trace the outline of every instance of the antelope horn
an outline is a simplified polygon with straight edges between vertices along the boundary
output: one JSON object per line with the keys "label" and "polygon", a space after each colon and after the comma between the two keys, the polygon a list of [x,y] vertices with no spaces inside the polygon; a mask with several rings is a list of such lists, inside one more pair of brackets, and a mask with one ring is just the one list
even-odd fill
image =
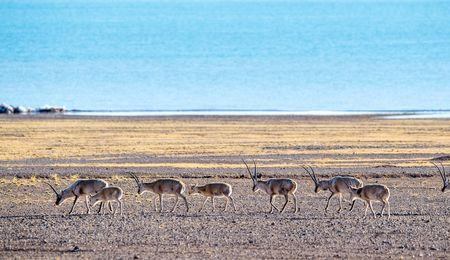
{"label": "antelope horn", "polygon": [[139,188],[140,184],[140,181],[138,177],[132,173],[130,172],[127,173],[130,174],[132,177],[136,182]]}
{"label": "antelope horn", "polygon": [[248,165],[247,164],[244,159],[241,159],[245,165],[247,169],[248,173],[249,173],[252,180],[255,180],[252,174]]}
{"label": "antelope horn", "polygon": [[257,181],[258,177],[257,173],[257,169],[256,165],[255,160],[253,160],[254,166],[254,177]]}
{"label": "antelope horn", "polygon": [[55,188],[49,183],[47,182],[43,182],[46,184],[54,191],[57,196],[59,195],[59,194]]}
{"label": "antelope horn", "polygon": [[308,168],[304,166],[302,166],[308,174],[314,182],[315,183],[317,183],[316,176],[314,176]]}
{"label": "antelope horn", "polygon": [[446,182],[447,178],[445,170],[445,168],[442,163],[441,161],[440,163],[442,167],[443,172],[444,182]]}
{"label": "antelope horn", "polygon": [[310,172],[308,168],[304,166],[301,167],[307,172],[310,177],[314,182],[316,185],[317,183],[317,181],[314,175]]}
{"label": "antelope horn", "polygon": [[308,166],[311,170],[314,177],[316,181],[317,183],[318,181],[317,176],[316,176],[313,168],[309,165]]}
{"label": "antelope horn", "polygon": [[[438,166],[439,165],[437,165],[433,162],[431,162],[438,170],[441,177],[444,183],[445,183],[445,174],[444,176],[441,170]],[[442,163],[441,164],[442,166]]]}

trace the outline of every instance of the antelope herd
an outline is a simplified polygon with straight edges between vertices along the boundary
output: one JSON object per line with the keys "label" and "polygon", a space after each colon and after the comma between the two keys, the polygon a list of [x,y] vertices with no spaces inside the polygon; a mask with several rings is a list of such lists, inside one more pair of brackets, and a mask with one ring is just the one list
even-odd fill
{"label": "antelope herd", "polygon": [[[331,192],[324,210],[327,211],[331,198],[339,195],[339,207],[338,212],[342,210],[342,197],[344,193],[348,193],[351,204],[349,211],[353,210],[356,200],[364,201],[365,207],[364,218],[366,217],[369,206],[375,218],[376,216],[372,206],[372,202],[381,202],[383,205],[380,216],[382,217],[386,206],[388,219],[390,218],[390,206],[389,202],[390,192],[387,186],[379,184],[370,184],[364,185],[362,181],[354,177],[346,176],[336,176],[327,180],[319,180],[311,166],[302,166],[314,183],[316,193],[327,190]],[[53,191],[56,195],[55,206],[61,205],[67,199],[75,197],[69,215],[73,212],[76,203],[80,197],[84,197],[88,215],[91,208],[100,203],[98,213],[104,213],[105,203],[114,216],[120,206],[120,214],[123,215],[123,207],[122,203],[123,191],[120,187],[110,186],[106,181],[99,179],[80,179],[59,192],[51,183],[45,182]],[[294,180],[287,178],[273,178],[261,181],[262,174],[258,172],[256,162],[253,161],[254,166],[252,171],[246,162],[242,160],[252,181],[254,192],[261,191],[270,196],[270,214],[274,209],[283,214],[291,194],[294,202],[294,213],[298,211],[296,195],[297,184]],[[159,179],[152,182],[143,182],[133,173],[129,173],[136,183],[138,188],[137,193],[141,195],[146,192],[151,192],[156,195],[153,200],[155,209],[157,212],[156,197],[159,197],[159,211],[163,212],[163,195],[170,195],[175,196],[176,200],[171,212],[176,209],[180,196],[183,200],[188,213],[189,207],[185,194],[186,188],[186,183],[176,179]],[[226,211],[230,202],[236,212],[235,202],[232,196],[232,186],[227,183],[210,183],[202,186],[194,185],[188,188],[188,195],[200,194],[206,198],[198,212],[202,211],[208,199],[211,198],[213,213],[215,210],[215,197],[226,197],[226,203],[223,211]],[[444,167],[440,162],[441,168],[433,162],[431,163],[437,168],[443,183],[442,193],[450,186]],[[273,203],[274,196],[284,196],[285,200],[283,207],[279,210]],[[114,209],[112,202],[117,202],[118,206]]]}

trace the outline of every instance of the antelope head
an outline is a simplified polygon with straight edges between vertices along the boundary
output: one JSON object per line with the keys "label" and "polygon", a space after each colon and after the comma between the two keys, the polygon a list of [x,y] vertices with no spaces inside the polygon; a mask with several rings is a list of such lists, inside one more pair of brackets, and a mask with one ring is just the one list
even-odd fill
{"label": "antelope head", "polygon": [[440,161],[441,168],[442,166],[442,172],[441,169],[436,164],[432,162],[432,163],[438,170],[443,182],[443,188],[441,190],[443,193],[450,185],[448,178],[447,180],[445,169],[442,163]]}
{"label": "antelope head", "polygon": [[135,181],[138,187],[138,194],[141,195],[144,193],[144,189],[142,187],[142,183],[136,175],[130,172],[128,172],[132,177]]}
{"label": "antelope head", "polygon": [[198,193],[198,184],[196,184],[191,186],[190,187],[188,193],[190,195],[197,193]]}
{"label": "antelope head", "polygon": [[353,202],[357,197],[358,199],[360,192],[361,194],[361,189],[359,188],[355,188],[350,185],[346,182],[344,182],[348,189],[350,196],[350,202]]}
{"label": "antelope head", "polygon": [[62,192],[58,192],[50,183],[46,182],[43,182],[46,184],[51,188],[56,195],[56,199],[55,204],[57,206],[61,205],[63,201],[64,201],[62,196]]}
{"label": "antelope head", "polygon": [[244,163],[251,178],[253,182],[253,186],[252,190],[255,192],[262,188],[258,187],[260,186],[258,182],[258,178],[261,178],[262,175],[257,172],[257,169],[255,161],[253,160],[254,165],[253,174],[251,171],[249,167],[246,162],[242,159],[243,163]]}
{"label": "antelope head", "polygon": [[313,181],[315,185],[315,190],[314,188],[315,193],[317,193],[321,190],[325,190],[329,189],[329,182],[325,180],[320,181],[318,180],[312,167],[308,165],[307,167],[303,166],[302,167],[308,174]]}

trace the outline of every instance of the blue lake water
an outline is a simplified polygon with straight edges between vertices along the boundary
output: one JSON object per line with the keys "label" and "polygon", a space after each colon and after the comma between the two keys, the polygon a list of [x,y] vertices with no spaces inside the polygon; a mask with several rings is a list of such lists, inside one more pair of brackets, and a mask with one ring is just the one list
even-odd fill
{"label": "blue lake water", "polygon": [[143,109],[158,110],[199,109],[302,110],[359,110],[446,109],[450,107],[450,1],[368,1],[310,1],[244,0],[222,1],[94,0],[90,1],[36,0],[0,0],[0,102],[34,107],[46,105],[63,105],[71,109]]}

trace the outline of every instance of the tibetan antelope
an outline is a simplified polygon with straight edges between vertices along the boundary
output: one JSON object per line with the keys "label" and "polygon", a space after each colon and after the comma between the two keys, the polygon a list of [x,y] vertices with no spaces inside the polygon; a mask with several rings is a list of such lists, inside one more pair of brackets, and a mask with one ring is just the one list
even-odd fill
{"label": "tibetan antelope", "polygon": [[324,210],[327,211],[329,204],[330,200],[335,196],[339,196],[339,207],[338,212],[342,211],[342,197],[344,192],[350,193],[348,186],[352,187],[359,188],[363,186],[363,182],[355,177],[345,176],[336,176],[328,180],[318,180],[312,167],[308,166],[309,168],[302,166],[309,175],[314,182],[315,186],[315,194],[322,190],[328,190],[332,193],[327,200],[326,206]]}
{"label": "tibetan antelope", "polygon": [[[104,203],[118,202],[118,207],[120,207],[120,215],[122,215],[123,208],[121,198],[122,200],[123,195],[123,191],[120,187],[110,186],[102,189],[96,194],[90,197],[91,202],[93,207],[98,203],[102,203],[100,207],[100,210],[103,214]],[[115,215],[116,214],[117,206],[113,211],[113,215]]]}
{"label": "tibetan antelope", "polygon": [[[259,190],[261,190],[270,195],[270,204],[271,206],[270,213],[272,213],[274,208],[279,212],[283,213],[287,204],[289,200],[289,193],[293,196],[295,208],[294,213],[296,213],[298,209],[297,208],[297,202],[296,198],[295,193],[297,189],[297,184],[294,180],[286,178],[274,178],[266,180],[259,180],[261,174],[257,172],[257,169],[255,161],[253,161],[254,165],[253,175],[249,167],[246,162],[242,159],[253,182],[253,191],[256,192]],[[278,195],[285,196],[285,203],[280,211],[273,203],[273,197]]]}
{"label": "tibetan antelope", "polygon": [[[138,194],[141,195],[146,192],[152,192],[159,196],[160,210],[158,211],[162,212],[163,208],[163,201],[162,199],[164,194],[175,195],[176,201],[171,211],[172,213],[178,204],[179,196],[184,200],[186,208],[187,213],[189,209],[188,203],[186,198],[183,194],[185,190],[185,184],[181,181],[174,179],[159,179],[155,181],[145,183],[139,180],[137,176],[130,172],[129,173],[136,182],[138,189]],[[156,196],[155,196],[154,200],[155,211],[157,211]]]}
{"label": "tibetan antelope", "polygon": [[208,199],[211,198],[212,204],[212,211],[215,212],[215,208],[214,197],[224,197],[227,199],[226,202],[224,210],[224,213],[227,209],[230,200],[233,207],[234,211],[236,211],[234,200],[231,196],[232,192],[232,185],[225,183],[210,183],[202,186],[195,185],[190,187],[189,194],[199,194],[204,195],[205,199],[199,211],[200,212],[202,211]]}
{"label": "tibetan antelope", "polygon": [[355,188],[348,186],[350,193],[350,200],[353,202],[349,211],[352,211],[356,200],[358,199],[364,201],[366,207],[365,208],[364,219],[367,213],[368,208],[369,206],[375,218],[376,216],[372,206],[372,201],[382,202],[383,206],[381,212],[381,217],[383,216],[384,210],[387,205],[388,217],[388,221],[390,218],[390,203],[389,205],[390,192],[388,187],[384,185],[378,184],[370,184],[359,188]]}
{"label": "tibetan antelope", "polygon": [[90,212],[89,199],[89,195],[93,195],[97,193],[102,189],[108,186],[108,184],[106,181],[99,179],[82,179],[76,181],[65,189],[59,192],[49,183],[45,182],[54,192],[56,195],[56,200],[55,205],[58,206],[62,204],[65,200],[70,198],[75,197],[72,207],[69,213],[70,215],[73,211],[76,203],[79,197],[85,197],[85,202],[87,210],[87,214],[91,213]]}
{"label": "tibetan antelope", "polygon": [[442,172],[441,170],[436,164],[432,162],[432,163],[438,170],[440,175],[443,182],[443,186],[441,190],[442,192],[446,192],[444,191],[450,186],[449,184],[449,180],[447,178],[444,166],[440,163],[442,168]]}

